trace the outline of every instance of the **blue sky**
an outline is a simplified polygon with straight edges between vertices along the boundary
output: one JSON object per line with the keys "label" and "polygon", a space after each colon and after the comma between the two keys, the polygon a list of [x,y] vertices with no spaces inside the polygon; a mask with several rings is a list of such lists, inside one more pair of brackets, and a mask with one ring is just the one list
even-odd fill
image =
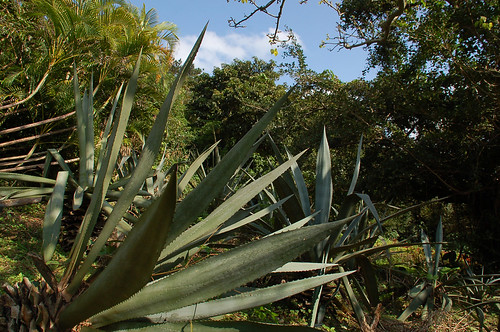
{"label": "blue sky", "polygon": [[[266,34],[274,30],[274,19],[260,13],[246,22],[246,28],[236,29],[228,26],[228,18],[241,19],[253,9],[252,5],[240,3],[232,0],[189,0],[185,1],[175,0],[129,0],[134,5],[140,7],[145,3],[146,9],[155,8],[158,12],[160,21],[170,21],[178,26],[178,32],[179,42],[176,49],[176,58],[185,58],[205,24],[209,21],[208,29],[201,48],[195,61],[196,66],[210,73],[215,66],[219,66],[223,63],[231,63],[234,58],[242,60],[250,59],[254,56],[266,60],[272,59],[278,63],[284,61],[280,52],[277,56],[272,55],[270,50],[275,47],[269,44]],[[323,48],[319,48],[320,43],[325,38],[327,33],[335,34],[336,29],[337,15],[333,10],[324,5],[319,5],[317,0],[300,5],[298,0],[288,0],[285,5],[283,17],[279,27],[284,30],[286,25],[293,30],[304,50],[306,61],[310,68],[318,72],[328,69],[345,82],[362,77],[362,72],[366,65],[366,52],[361,49],[333,51]],[[370,73],[366,78],[372,78],[374,74]]]}

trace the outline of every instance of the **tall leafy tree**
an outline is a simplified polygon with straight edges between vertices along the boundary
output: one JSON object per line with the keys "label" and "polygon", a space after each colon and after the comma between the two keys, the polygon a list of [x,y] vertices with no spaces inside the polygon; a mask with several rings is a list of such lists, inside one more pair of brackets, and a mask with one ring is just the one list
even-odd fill
{"label": "tall leafy tree", "polygon": [[195,143],[201,150],[216,140],[221,140],[220,147],[224,148],[230,146],[246,132],[255,122],[272,104],[276,97],[284,92],[283,86],[278,86],[276,82],[280,75],[275,69],[275,63],[261,60],[255,58],[251,61],[234,60],[233,64],[224,64],[219,68],[215,68],[212,74],[203,73],[195,78],[191,91],[192,98],[186,106],[186,116],[197,137]]}

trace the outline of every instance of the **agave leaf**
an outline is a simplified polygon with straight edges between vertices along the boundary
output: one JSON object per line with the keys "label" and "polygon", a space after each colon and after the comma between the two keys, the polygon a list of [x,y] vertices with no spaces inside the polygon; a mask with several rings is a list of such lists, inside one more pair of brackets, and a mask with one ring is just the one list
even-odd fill
{"label": "agave leaf", "polygon": [[[79,286],[83,278],[99,254],[102,248],[131,203],[142,186],[145,179],[150,172],[160,147],[169,113],[182,84],[186,78],[195,56],[201,44],[202,39],[207,26],[205,26],[175,81],[160,110],[157,116],[150,133],[146,141],[144,149],[141,154],[139,164],[135,170],[133,175],[124,189],[120,198],[115,205],[111,214],[78,273],[70,286],[69,291],[74,292]],[[136,75],[129,85],[133,82],[134,86],[134,91],[137,84],[137,78]],[[102,165],[110,165],[109,160]],[[125,99],[128,95],[128,86],[125,95]],[[118,154],[119,146],[117,148],[116,155]],[[113,149],[116,147],[113,143]],[[116,160],[115,156],[112,160]],[[138,62],[139,65],[140,56]]]}
{"label": "agave leaf", "polygon": [[[276,158],[280,165],[281,164],[285,162],[283,157],[278,147],[273,139],[269,133],[267,131],[266,135],[269,141],[274,152]],[[295,185],[294,186],[294,181],[292,176],[289,172],[285,172],[282,177],[289,189],[293,191],[294,196],[298,197],[299,194]]]}
{"label": "agave leaf", "polygon": [[363,139],[363,135],[362,135],[359,142],[358,147],[356,161],[355,167],[349,190],[348,191],[347,195],[350,195],[354,193],[354,191],[358,178],[360,170],[360,166],[361,162],[360,163],[361,155],[362,143]]}
{"label": "agave leaf", "polygon": [[443,238],[443,236],[442,217],[440,217],[436,232],[436,240],[434,257],[433,274],[434,278],[438,274],[440,258],[442,246]]}
{"label": "agave leaf", "polygon": [[44,220],[43,233],[43,238],[42,251],[45,262],[49,261],[52,257],[56,247],[60,232],[62,213],[66,186],[69,174],[65,171],[59,171],[57,175],[55,186],[46,208]]}
{"label": "agave leaf", "polygon": [[[44,177],[48,177],[49,175],[49,171],[51,166],[52,160],[52,156],[49,151],[48,153],[47,151],[45,160],[44,165],[41,176]],[[43,184],[40,186],[44,186]]]}
{"label": "agave leaf", "polygon": [[433,267],[432,260],[432,252],[428,237],[425,232],[421,229],[421,238],[422,244],[424,251],[424,255],[426,260],[427,266],[429,273],[433,273],[431,271]]}
{"label": "agave leaf", "polygon": [[[296,229],[300,228],[309,223],[309,221],[317,215],[319,214],[319,211],[318,211],[307,217],[299,221],[284,228],[278,230],[266,236],[269,236]],[[345,224],[351,221],[357,217],[359,216],[359,214],[357,215],[351,216],[347,218],[337,220],[337,222],[341,222]]]}
{"label": "agave leaf", "polygon": [[104,270],[83,294],[79,295],[70,305],[63,310],[60,316],[60,324],[62,329],[71,327],[86,319],[94,314],[106,309],[126,299],[143,287],[150,279],[151,273],[157,260],[172,221],[176,204],[177,186],[177,179],[174,172],[165,191],[141,217],[139,223],[133,228],[108,265]]}
{"label": "agave leaf", "polygon": [[241,227],[259,219],[270,213],[276,209],[280,206],[290,198],[290,196],[289,196],[265,208],[258,211],[258,212],[254,213],[249,216],[244,218],[237,222],[233,223],[232,224],[222,228],[221,230],[217,232],[217,234],[221,234],[232,231],[233,230]]}
{"label": "agave leaf", "polygon": [[95,316],[91,320],[97,327],[110,324],[119,321],[135,318],[162,312],[166,312],[213,298],[270,272],[299,256],[325,237],[333,230],[344,225],[338,221],[326,224],[311,226],[261,239],[211,257],[199,263],[149,284],[128,300]]}
{"label": "agave leaf", "polygon": [[50,194],[52,194],[53,190],[53,188],[31,188],[24,190],[20,190],[17,192],[12,194],[9,198],[22,198],[26,197],[43,196]]}
{"label": "agave leaf", "polygon": [[293,281],[261,289],[245,292],[232,296],[196,304],[169,312],[162,313],[147,317],[155,322],[175,322],[197,320],[216,316],[243,310],[273,302],[289,297],[320,285],[325,284],[355,272],[355,270],[343,273],[336,273]]}
{"label": "agave leaf", "polygon": [[215,143],[196,158],[194,162],[190,165],[188,169],[181,177],[179,183],[179,192],[182,193],[191,179],[196,173],[199,168],[206,159],[210,156],[212,152],[217,146],[219,142],[218,140],[216,143]]}
{"label": "agave leaf", "polygon": [[151,195],[155,194],[154,193],[154,181],[153,177],[148,177],[145,179],[146,191]]}
{"label": "agave leaf", "polygon": [[79,86],[79,82],[76,63],[73,63],[74,73],[73,86],[74,88],[75,106],[77,122],[77,129],[79,148],[80,163],[79,164],[79,179],[78,183],[84,188],[86,188],[88,184],[87,181],[87,173],[86,169],[87,163],[87,147],[87,141],[86,137],[87,133],[86,126],[86,118],[85,111],[83,107],[83,104],[86,99],[86,95],[84,95],[83,101],[82,99],[80,90]]}
{"label": "agave leaf", "polygon": [[[294,190],[289,186],[287,181],[282,177],[277,178],[273,185],[279,197],[291,197],[282,207],[286,215],[288,223],[292,223],[302,219],[306,216],[301,208],[301,204]],[[282,175],[287,174],[286,172]]]}
{"label": "agave leaf", "polygon": [[[105,201],[103,203],[102,211],[108,215],[108,217],[111,213],[113,209],[113,207],[109,202]],[[123,217],[120,223],[125,219],[131,222],[136,223],[138,220],[138,218],[127,212]],[[128,226],[122,225],[123,226],[126,228],[130,227],[128,224]]]}
{"label": "agave leaf", "polygon": [[[188,249],[170,257],[162,262],[161,265],[162,269],[158,272],[154,270],[153,275],[156,279],[157,278],[165,274],[170,273],[172,269],[176,267],[177,265],[188,261],[188,259],[199,252],[203,248],[200,246],[195,246]],[[166,272],[160,272],[164,270]]]}
{"label": "agave leaf", "polygon": [[122,219],[118,224],[116,228],[118,231],[126,235],[127,234],[131,231],[132,227],[132,226]]}
{"label": "agave leaf", "polygon": [[[303,211],[305,216],[308,216],[312,214],[310,205],[309,196],[306,184],[302,173],[297,163],[293,163],[291,167],[292,173],[295,180],[295,183],[297,187],[299,197]],[[286,150],[288,158],[291,159],[292,156],[288,150]]]}
{"label": "agave leaf", "polygon": [[[239,190],[222,204],[218,207],[208,216],[203,220],[193,226],[183,233],[164,249],[160,257],[161,260],[176,252],[185,246],[205,236],[216,233],[221,226],[242,207],[290,167],[292,162],[288,161],[265,175]],[[301,153],[291,160],[295,160],[303,154]]]}
{"label": "agave leaf", "polygon": [[273,273],[296,272],[301,272],[317,270],[329,268],[338,266],[338,264],[323,263],[305,262],[290,262],[288,263],[287,263],[281,267],[273,271]]}
{"label": "agave leaf", "polygon": [[424,281],[419,284],[411,288],[408,293],[409,297],[413,298],[412,299],[418,296],[418,294],[424,290],[427,285],[428,284]]}
{"label": "agave leaf", "polygon": [[40,183],[44,184],[55,185],[56,181],[53,179],[49,179],[49,178],[30,175],[16,173],[4,172],[0,172],[0,179],[6,180],[10,180],[26,182],[31,182]]}
{"label": "agave leaf", "polygon": [[422,305],[426,303],[427,299],[430,295],[432,292],[432,287],[428,286],[422,289],[411,302],[407,308],[405,310],[398,318],[399,321],[404,321]]}
{"label": "agave leaf", "polygon": [[361,198],[357,195],[354,194],[346,196],[346,197],[342,203],[339,210],[338,217],[341,218],[345,218],[351,215],[353,215],[359,202]]}
{"label": "agave leaf", "polygon": [[[100,149],[96,169],[96,173],[97,175],[100,171],[101,166],[104,159],[105,152],[108,147],[108,138],[110,134],[116,109],[123,89],[124,84],[123,81],[119,88],[115,97],[114,98],[113,105],[107,120],[104,132],[100,141]],[[94,186],[96,185],[97,177],[95,177],[93,185]]]}
{"label": "agave leaf", "polygon": [[[151,204],[151,200],[143,197],[143,196],[147,196],[149,197],[153,196],[150,193],[142,191],[138,191],[134,197],[132,202],[137,206],[142,208],[146,208],[150,206]],[[123,191],[114,191],[108,190],[107,194],[106,192],[106,197],[111,200],[119,200],[123,194]]]}
{"label": "agave leaf", "polygon": [[365,194],[358,194],[360,193],[356,194],[367,206],[374,217],[378,225],[380,232],[383,232],[381,223],[379,215],[376,209],[369,196]]}
{"label": "agave leaf", "polygon": [[[67,171],[69,175],[72,180],[75,180],[75,177],[73,173],[69,167],[64,160],[64,159],[56,149],[48,149],[49,154],[50,152],[51,157],[55,159],[58,163],[61,168],[65,171]],[[76,181],[72,181],[75,183],[76,185]]]}
{"label": "agave leaf", "polygon": [[341,238],[335,243],[335,247],[339,247],[342,246],[347,238],[358,225],[362,218],[366,209],[365,209],[351,222],[347,228],[343,233]]}
{"label": "agave leaf", "polygon": [[[323,291],[323,285],[318,285],[314,290],[312,298],[313,306],[311,315],[311,319],[310,326],[313,327],[321,324],[322,322],[323,317],[322,313],[324,309],[324,303],[322,306],[321,301],[321,295]],[[320,275],[323,275],[325,270],[324,269],[320,271]],[[326,259],[323,260],[326,261]]]}
{"label": "agave leaf", "polygon": [[[88,267],[84,270],[80,269],[78,277],[74,279],[67,289],[65,285],[74,273],[82,258],[91,234],[104,201],[105,197],[120,149],[125,133],[125,131],[133,104],[133,100],[137,86],[137,82],[139,74],[140,61],[142,52],[140,52],[133,74],[126,88],[120,114],[113,127],[109,142],[109,146],[104,157],[101,167],[97,176],[96,185],[93,192],[89,206],[87,209],[73,246],[70,253],[70,262],[61,282],[63,287],[70,294],[74,294],[80,286],[81,281],[88,271]],[[123,215],[122,213],[116,223],[120,220]],[[112,227],[115,228],[116,224]]]}
{"label": "agave leaf", "polygon": [[2,199],[5,199],[15,194],[24,190],[30,190],[34,188],[32,187],[0,187],[0,196],[3,196]]}
{"label": "agave leaf", "polygon": [[332,192],[331,159],[326,133],[326,128],[324,128],[321,142],[318,151],[316,169],[316,180],[315,203],[315,207],[316,211],[321,211],[319,216],[315,219],[314,223],[324,223],[328,222],[331,209],[332,197]]}
{"label": "agave leaf", "polygon": [[94,140],[94,122],[93,99],[93,74],[92,72],[89,87],[89,91],[87,96],[85,105],[84,110],[86,119],[85,120],[86,140],[85,144],[86,150],[86,161],[86,168],[87,184],[91,187],[94,183],[94,161],[95,157],[94,148],[95,145]]}
{"label": "agave leaf", "polygon": [[[117,324],[111,328],[106,328],[107,331],[135,331],[140,332],[144,331],[151,332],[174,332],[185,331],[208,332],[253,332],[257,331],[266,332],[285,332],[289,331],[296,332],[309,332],[320,331],[316,329],[304,326],[275,325],[271,324],[243,321],[205,321],[201,322],[177,323],[171,323],[157,324],[145,322],[126,322]],[[89,331],[100,331],[93,328],[87,328],[87,330],[82,329],[82,332]]]}
{"label": "agave leaf", "polygon": [[[287,216],[287,214],[282,207],[278,207],[278,212],[275,216],[274,218],[278,221],[282,222],[280,223],[275,223],[278,225],[274,227],[283,227],[283,225],[287,225],[288,226],[292,224]],[[269,190],[268,189],[264,189],[259,195],[265,195],[269,200],[271,202],[274,204],[278,201],[274,194]],[[279,180],[281,178],[277,178],[270,186],[277,191],[276,188],[276,184]],[[260,200],[264,200],[261,196]],[[287,193],[283,193],[284,196]]]}
{"label": "agave leaf", "polygon": [[77,186],[73,196],[73,202],[72,209],[75,210],[79,209],[82,203],[83,203],[83,199],[85,192],[85,191],[81,186]]}
{"label": "agave leaf", "polygon": [[[342,218],[343,219],[348,217],[354,215],[360,199],[357,195],[353,194],[347,196],[342,203],[338,213],[337,218]],[[328,250],[332,250],[331,247],[344,242],[339,239],[341,230],[339,229],[337,233],[336,233],[329,237],[328,246],[331,248]],[[364,210],[360,213],[356,215],[360,216],[364,211]],[[330,252],[329,256],[332,254]]]}
{"label": "agave leaf", "polygon": [[[178,166],[182,163],[176,163],[170,167],[167,171],[163,171],[164,166],[167,159],[166,156],[167,150],[167,146],[165,146],[161,159],[159,163],[155,168],[156,168],[152,176],[153,178],[156,177],[153,187],[153,192],[161,191],[163,190],[165,178],[171,173],[174,167],[178,170]],[[180,179],[179,182],[181,181]]]}
{"label": "agave leaf", "polygon": [[[240,173],[246,163],[248,166],[244,168],[248,169],[250,167],[250,163],[247,163],[249,159],[250,159],[261,144],[265,141],[266,135],[262,135],[251,147],[246,153],[246,155],[241,160],[240,164],[236,168],[231,176],[228,181],[228,183],[225,187],[235,188],[239,183],[243,176],[235,177],[235,175]],[[216,147],[215,152],[217,159],[216,166],[220,163],[221,159],[218,151],[218,147]],[[205,176],[206,178],[206,173]]]}
{"label": "agave leaf", "polygon": [[289,92],[284,95],[244,136],[224,157],[207,176],[177,207],[171,234],[167,240],[167,244],[175,239],[191,225],[196,219],[209,205],[213,200],[222,190],[234,173],[234,172],[247,157],[248,153],[252,148],[254,143],[284,104],[293,88]]}
{"label": "agave leaf", "polygon": [[308,224],[310,224],[311,220],[315,217],[321,212],[319,211],[318,211],[309,216],[306,217],[290,225],[280,229],[270,234],[266,235],[266,237],[269,236],[274,235],[292,230],[298,229]]}

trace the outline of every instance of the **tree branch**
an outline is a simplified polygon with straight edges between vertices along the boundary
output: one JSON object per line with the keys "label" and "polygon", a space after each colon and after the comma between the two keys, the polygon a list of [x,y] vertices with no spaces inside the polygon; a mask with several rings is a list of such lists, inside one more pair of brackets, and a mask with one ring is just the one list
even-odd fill
{"label": "tree branch", "polygon": [[[278,0],[270,0],[266,5],[262,6],[257,5],[255,1],[253,0],[248,1],[256,7],[256,8],[253,12],[248,15],[247,15],[242,19],[238,21],[231,17],[228,21],[230,27],[239,28],[241,28],[246,27],[241,24],[248,20],[252,17],[258,12],[262,12],[274,18],[278,18],[268,12],[267,11],[267,7],[268,8]],[[229,2],[229,0],[226,1]]]}
{"label": "tree branch", "polygon": [[39,91],[46,81],[51,70],[50,66],[34,90],[25,98],[19,101],[9,104],[0,106],[0,110],[2,110],[14,107],[22,104],[29,100]]}
{"label": "tree branch", "polygon": [[[334,38],[338,41],[329,43],[325,42],[322,44],[331,44],[342,47],[346,49],[351,49],[364,46],[369,46],[376,43],[385,43],[389,38],[391,29],[395,21],[409,8],[413,6],[417,6],[419,4],[411,4],[406,2],[406,0],[398,0],[396,9],[388,15],[386,19],[379,24],[381,30],[378,36],[374,36],[370,39],[362,33],[362,27],[356,27],[357,35],[351,34],[350,35],[339,25],[337,26],[339,37]],[[364,40],[357,43],[351,44],[347,41],[348,37],[352,37]],[[340,17],[343,14],[340,10],[338,6],[334,7],[329,3],[330,7],[335,9]]]}

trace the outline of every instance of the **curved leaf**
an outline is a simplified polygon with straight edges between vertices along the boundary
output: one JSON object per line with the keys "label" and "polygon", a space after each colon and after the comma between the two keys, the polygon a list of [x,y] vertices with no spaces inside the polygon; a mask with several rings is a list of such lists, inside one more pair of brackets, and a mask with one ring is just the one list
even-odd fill
{"label": "curved leaf", "polygon": [[[128,322],[120,324],[117,324],[115,328],[106,329],[109,331],[117,331],[158,332],[188,332],[192,331],[201,332],[253,332],[257,331],[262,332],[285,332],[289,331],[296,332],[309,332],[320,331],[316,329],[304,326],[275,325],[271,324],[253,322],[237,321],[239,322],[225,321],[207,321],[205,322],[175,323],[156,324],[144,322]],[[96,331],[95,329],[91,328],[84,329],[81,332],[90,331]]]}
{"label": "curved leaf", "polygon": [[348,191],[347,195],[350,195],[354,193],[354,191],[358,178],[360,170],[360,165],[361,151],[362,147],[363,135],[362,135],[359,142],[358,147],[356,161],[355,167],[349,190]]}
{"label": "curved leaf", "polygon": [[399,321],[404,321],[422,305],[425,304],[429,296],[431,295],[432,291],[432,286],[431,288],[429,284],[428,286],[422,289],[416,296],[405,310],[398,318]]}
{"label": "curved leaf", "polygon": [[181,177],[179,183],[179,193],[182,193],[191,179],[192,177],[203,163],[210,155],[212,152],[217,146],[219,142],[218,140],[216,143],[215,143],[196,158],[194,162],[190,165],[188,169]]}
{"label": "curved leaf", "polygon": [[63,310],[60,316],[60,328],[65,329],[75,325],[96,313],[106,309],[126,299],[143,287],[150,279],[151,273],[161,251],[173,217],[176,202],[177,186],[177,180],[174,172],[165,191],[140,218],[139,222],[129,233],[127,237],[105,269],[84,293],[76,298],[70,305]]}
{"label": "curved leaf", "polygon": [[332,191],[331,160],[329,147],[326,134],[326,130],[324,127],[322,138],[318,152],[317,158],[316,171],[315,210],[317,211],[321,211],[319,216],[315,218],[314,223],[324,223],[328,222],[331,209],[332,197]]}
{"label": "curved leaf", "polygon": [[5,172],[0,172],[0,179],[6,180],[10,180],[28,182],[42,183],[44,184],[55,185],[56,181],[55,180],[44,177],[15,173]]}
{"label": "curved leaf", "polygon": [[289,297],[320,285],[325,284],[355,272],[350,270],[349,272],[329,274],[325,275],[302,279],[280,284],[265,288],[241,293],[236,295],[196,304],[169,312],[146,317],[156,322],[174,322],[196,320],[207,318],[256,307],[280,300]]}
{"label": "curved leaf", "polygon": [[160,257],[160,260],[176,252],[184,246],[210,234],[214,234],[222,225],[225,222],[249,201],[270,184],[279,176],[289,168],[293,160],[297,159],[304,153],[301,153],[290,161],[286,162],[270,172],[246,186],[238,190],[237,192],[218,207],[207,217],[184,232],[164,249]]}
{"label": "curved leaf", "polygon": [[273,273],[296,272],[301,272],[317,270],[329,268],[334,267],[339,265],[337,264],[322,263],[306,262],[289,262],[291,263],[287,263],[281,267],[273,271]]}
{"label": "curved leaf", "polygon": [[177,208],[171,233],[167,240],[167,244],[175,239],[191,225],[196,219],[209,205],[222,190],[234,173],[234,172],[247,157],[249,152],[252,148],[254,143],[284,104],[293,90],[293,87],[281,98],[275,104],[245,135],[224,157],[207,176],[184,200],[180,202]]}
{"label": "curved leaf", "polygon": [[69,175],[67,171],[59,171],[57,175],[56,182],[53,191],[46,208],[44,220],[43,233],[43,238],[42,251],[45,262],[49,261],[52,257],[56,247],[60,232],[62,213],[64,201],[64,196]]}
{"label": "curved leaf", "polygon": [[[357,318],[360,325],[362,326],[362,323],[365,322],[365,317],[364,312],[355,295],[348,278],[346,276],[342,278],[342,280],[350,301]],[[339,266],[339,271],[343,272],[343,268]]]}
{"label": "curved leaf", "polygon": [[329,235],[331,231],[343,225],[340,221],[326,224],[306,227],[296,230],[279,234],[252,242],[215,256],[210,257],[199,263],[149,284],[128,300],[95,316],[90,320],[97,326],[107,325],[115,322],[172,310],[210,299],[233,289],[272,271],[295,258]]}
{"label": "curved leaf", "polygon": [[433,271],[432,272],[435,277],[438,273],[439,265],[441,254],[443,238],[443,236],[442,217],[441,216],[436,230],[436,242],[435,247]]}
{"label": "curved leaf", "polygon": [[82,187],[78,185],[75,191],[73,196],[73,200],[72,209],[75,210],[79,209],[82,203],[83,203],[83,199],[85,192],[85,191]]}
{"label": "curved leaf", "polygon": [[[309,198],[309,194],[307,188],[303,175],[297,163],[293,163],[291,167],[292,172],[295,183],[297,187],[299,197],[301,204],[301,206],[305,216],[308,216],[312,214],[310,204]],[[289,159],[291,159],[292,156],[286,148],[286,152]]]}
{"label": "curved leaf", "polygon": [[[108,148],[108,138],[110,134],[116,109],[120,98],[124,83],[122,82],[114,98],[113,105],[107,120],[104,132],[103,131],[102,137],[100,143],[100,149],[96,169],[96,174],[100,173],[100,169],[104,160],[105,153]],[[97,179],[95,176],[93,186],[95,187]]]}

